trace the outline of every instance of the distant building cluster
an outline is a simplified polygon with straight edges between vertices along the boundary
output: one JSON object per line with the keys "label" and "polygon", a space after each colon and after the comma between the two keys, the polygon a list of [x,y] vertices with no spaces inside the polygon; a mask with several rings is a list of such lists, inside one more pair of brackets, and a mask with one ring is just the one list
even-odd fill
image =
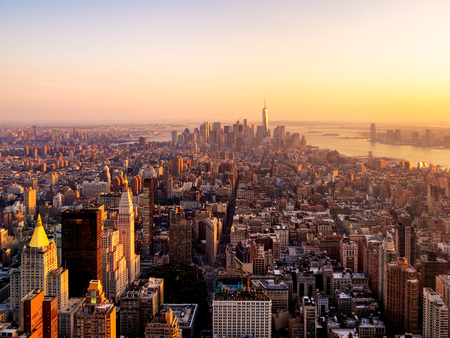
{"label": "distant building cluster", "polygon": [[419,131],[403,131],[400,129],[388,129],[384,132],[377,132],[376,125],[377,124],[373,123],[370,126],[370,142],[379,142],[389,144],[408,145],[412,145],[426,147],[433,147],[437,146],[446,147],[450,147],[450,135],[445,135],[444,129],[434,132],[430,129],[426,128],[424,133],[420,133]]}

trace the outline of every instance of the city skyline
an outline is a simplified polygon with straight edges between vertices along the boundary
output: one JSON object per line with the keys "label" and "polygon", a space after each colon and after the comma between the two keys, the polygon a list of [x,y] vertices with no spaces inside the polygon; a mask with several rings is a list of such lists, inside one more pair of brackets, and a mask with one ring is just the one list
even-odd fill
{"label": "city skyline", "polygon": [[[338,147],[340,135],[301,128],[288,130],[283,124],[266,133],[267,111],[263,108],[261,125],[249,125],[247,118],[230,125],[206,122],[179,132],[153,125],[123,125],[51,128],[18,126],[0,130],[2,145],[0,160],[0,243],[3,275],[0,280],[3,315],[0,333],[34,335],[49,331],[51,321],[52,336],[84,337],[96,331],[109,338],[120,336],[158,338],[162,329],[167,338],[224,336],[235,337],[251,334],[255,337],[318,337],[338,335],[352,337],[392,337],[396,334],[421,334],[425,337],[448,337],[450,225],[450,172],[447,168],[399,158],[402,149],[414,149],[415,156],[422,151],[429,156],[450,145],[450,134],[427,129],[424,134],[366,124],[363,138],[350,139],[354,144],[363,143],[364,156],[355,154],[357,147],[344,153],[326,147],[331,144]],[[389,147],[396,158],[380,156],[384,147]],[[322,137],[322,146],[308,146]],[[155,134],[163,134],[164,139],[156,139]]]}
{"label": "city skyline", "polygon": [[450,106],[447,62],[450,50],[441,42],[450,25],[446,17],[450,4],[440,1],[426,4],[418,1],[389,3],[344,1],[315,4],[307,2],[229,2],[225,4],[196,1],[188,4],[176,1],[157,3],[134,2],[126,5],[118,2],[62,4],[52,1],[45,1],[38,4],[31,2],[5,2],[0,5],[0,41],[4,47],[1,60],[3,70],[0,82],[0,110],[3,122],[38,119],[46,121],[148,121],[162,118],[205,120],[211,115],[224,116],[234,121],[245,115],[252,121],[258,121],[263,99],[267,98],[272,120],[327,121],[331,120],[379,122],[396,120],[450,122],[447,112]]}

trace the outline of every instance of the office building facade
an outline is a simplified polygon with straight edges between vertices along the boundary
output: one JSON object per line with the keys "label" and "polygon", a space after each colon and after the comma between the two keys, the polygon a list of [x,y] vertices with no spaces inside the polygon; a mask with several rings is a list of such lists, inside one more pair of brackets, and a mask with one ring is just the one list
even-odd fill
{"label": "office building facade", "polygon": [[123,245],[123,249],[128,271],[128,283],[132,283],[140,271],[140,256],[135,254],[135,231],[134,226],[135,218],[131,196],[130,192],[126,187],[122,193],[121,201],[120,202],[117,223],[117,228],[119,232],[119,240],[121,245]]}
{"label": "office building facade", "polygon": [[254,292],[252,293],[243,291],[237,294],[231,293],[216,293],[212,306],[213,308],[213,335],[220,337],[222,336],[230,338],[240,338],[244,335],[251,335],[255,338],[271,338],[271,324],[272,302],[263,292]]}
{"label": "office building facade", "polygon": [[385,281],[385,317],[387,321],[388,330],[392,332],[409,332],[415,334],[420,333],[419,318],[419,282],[416,270],[407,262],[406,258],[398,258],[395,263],[388,263],[387,266]]}
{"label": "office building facade", "polygon": [[423,317],[422,334],[423,338],[448,338],[449,332],[448,330],[449,318],[448,308],[439,295],[439,294],[429,287],[425,287],[423,290]]}
{"label": "office building facade", "polygon": [[61,213],[62,223],[61,232],[62,246],[61,250],[62,256],[62,263],[69,271],[69,297],[83,297],[91,279],[102,280],[102,211],[98,208],[86,208],[79,210],[67,210]]}
{"label": "office building facade", "polygon": [[144,178],[143,197],[143,208],[142,212],[143,226],[143,232],[142,255],[141,259],[145,260],[149,260],[152,253],[152,237],[154,218],[154,185],[153,178]]}

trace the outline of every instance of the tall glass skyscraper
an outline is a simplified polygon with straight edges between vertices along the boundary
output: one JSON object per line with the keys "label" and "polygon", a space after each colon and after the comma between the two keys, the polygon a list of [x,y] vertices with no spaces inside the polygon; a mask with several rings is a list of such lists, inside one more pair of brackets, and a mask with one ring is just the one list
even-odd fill
{"label": "tall glass skyscraper", "polygon": [[102,213],[100,209],[91,207],[79,210],[67,210],[62,213],[62,224],[61,228],[62,246],[62,265],[69,270],[69,297],[84,297],[91,280],[102,280]]}

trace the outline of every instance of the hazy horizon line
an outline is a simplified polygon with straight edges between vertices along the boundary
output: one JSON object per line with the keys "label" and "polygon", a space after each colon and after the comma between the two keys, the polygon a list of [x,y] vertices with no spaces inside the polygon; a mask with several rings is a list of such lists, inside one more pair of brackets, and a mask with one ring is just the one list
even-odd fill
{"label": "hazy horizon line", "polygon": [[[223,125],[231,124],[235,124],[237,120],[222,120],[218,119],[214,120],[206,119],[196,119],[191,121],[187,120],[183,121],[180,119],[161,119],[145,120],[139,119],[135,120],[125,119],[109,119],[108,123],[103,119],[86,121],[82,119],[53,119],[45,120],[39,119],[41,120],[26,120],[28,121],[12,120],[0,122],[0,127],[4,125],[25,125],[34,126],[54,124],[56,125],[68,123],[82,125],[128,125],[145,124],[168,125],[172,124],[185,126],[183,125],[201,124],[208,121],[211,124],[215,122],[219,122]],[[428,127],[433,127],[450,128],[450,122],[434,121],[380,121],[352,120],[342,119],[344,120],[330,120],[326,121],[320,120],[277,120],[269,121],[269,125],[274,126],[285,124],[308,125],[333,125],[352,122],[350,125],[363,125],[372,123],[386,125],[404,125]],[[257,125],[261,124],[260,121],[248,121],[248,125]],[[243,123],[243,119],[239,120]]]}

